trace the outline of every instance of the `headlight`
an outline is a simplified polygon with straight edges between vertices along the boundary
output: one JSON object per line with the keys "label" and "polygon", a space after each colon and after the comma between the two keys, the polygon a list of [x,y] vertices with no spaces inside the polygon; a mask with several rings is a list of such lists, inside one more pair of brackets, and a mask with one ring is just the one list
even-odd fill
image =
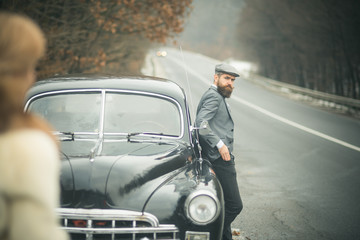
{"label": "headlight", "polygon": [[195,223],[199,225],[204,225],[212,222],[216,219],[220,212],[220,204],[218,199],[212,192],[204,190],[199,190],[189,195],[185,203],[185,210],[189,219],[190,219]]}

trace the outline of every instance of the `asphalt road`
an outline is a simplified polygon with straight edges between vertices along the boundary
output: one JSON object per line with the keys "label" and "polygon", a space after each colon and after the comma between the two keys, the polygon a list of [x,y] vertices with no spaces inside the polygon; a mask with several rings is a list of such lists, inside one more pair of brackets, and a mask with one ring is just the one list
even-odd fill
{"label": "asphalt road", "polygon": [[[260,240],[270,239],[279,240],[283,239],[350,240],[360,239],[360,121],[325,111],[285,97],[239,78],[235,84],[235,89],[229,101],[235,123],[235,154],[239,186],[244,205],[243,211],[231,227],[240,229],[241,235],[235,239]],[[167,57],[158,57],[152,52],[155,75],[173,80],[183,87],[191,104],[192,118],[195,118],[194,111],[202,94],[212,83],[214,68],[217,61],[198,54],[187,52],[182,53],[176,49],[167,49]]]}

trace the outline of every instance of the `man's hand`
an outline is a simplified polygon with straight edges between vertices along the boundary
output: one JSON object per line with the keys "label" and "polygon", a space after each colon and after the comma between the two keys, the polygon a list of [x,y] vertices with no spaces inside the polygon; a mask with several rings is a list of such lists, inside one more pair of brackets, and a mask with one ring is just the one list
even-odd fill
{"label": "man's hand", "polygon": [[231,159],[229,151],[226,145],[224,144],[219,150],[219,152],[221,156],[224,161],[230,161]]}

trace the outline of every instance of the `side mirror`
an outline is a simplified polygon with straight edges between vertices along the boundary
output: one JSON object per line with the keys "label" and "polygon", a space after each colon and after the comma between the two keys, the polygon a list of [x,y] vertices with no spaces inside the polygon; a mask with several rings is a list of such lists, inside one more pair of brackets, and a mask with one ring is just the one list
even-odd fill
{"label": "side mirror", "polygon": [[203,121],[200,126],[199,131],[200,134],[205,135],[210,133],[211,129],[209,125],[208,121]]}
{"label": "side mirror", "polygon": [[[203,121],[200,125],[200,127],[191,127],[191,131],[193,135],[194,143],[195,143],[194,147],[198,147],[197,148],[199,152],[199,156],[200,170],[202,169],[202,161],[203,163],[202,154],[202,149],[200,144],[199,137],[198,133],[199,133],[203,135],[209,134],[211,131],[211,129],[209,125],[208,121]],[[193,131],[196,130],[198,130],[198,132],[197,131]]]}
{"label": "side mirror", "polygon": [[199,130],[199,133],[203,134],[207,134],[209,133],[211,129],[209,125],[208,121],[203,121],[200,125],[200,127],[195,127],[191,126],[191,131],[193,132],[195,130]]}

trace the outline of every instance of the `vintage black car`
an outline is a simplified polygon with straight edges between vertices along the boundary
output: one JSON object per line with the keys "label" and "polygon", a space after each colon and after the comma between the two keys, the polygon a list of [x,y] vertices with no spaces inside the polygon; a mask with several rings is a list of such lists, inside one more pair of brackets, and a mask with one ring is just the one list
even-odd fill
{"label": "vintage black car", "polygon": [[80,75],[57,76],[37,82],[28,93],[25,109],[41,116],[51,123],[61,143],[62,168],[61,173],[61,206],[58,210],[62,225],[70,234],[72,239],[189,239],[199,240],[214,239],[221,239],[224,214],[222,189],[209,163],[201,158],[196,147],[196,138],[190,123],[189,110],[184,92],[176,83],[167,80],[145,77],[118,77],[103,75]]}

